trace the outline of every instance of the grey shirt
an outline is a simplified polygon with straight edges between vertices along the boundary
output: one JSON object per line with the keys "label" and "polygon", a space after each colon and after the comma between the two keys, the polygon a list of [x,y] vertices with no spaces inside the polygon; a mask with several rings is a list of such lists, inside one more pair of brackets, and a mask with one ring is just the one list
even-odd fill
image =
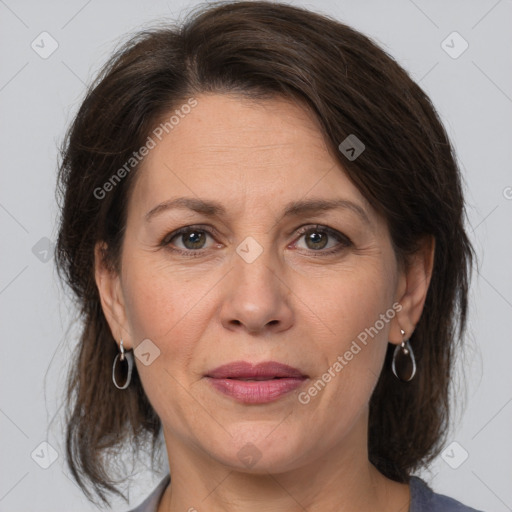
{"label": "grey shirt", "polygon": [[[466,506],[454,499],[444,495],[435,493],[421,478],[411,475],[410,482],[411,502],[409,512],[484,512]],[[128,512],[157,512],[157,508],[160,500],[166,488],[170,481],[170,476],[168,473],[149,496],[137,507]]]}

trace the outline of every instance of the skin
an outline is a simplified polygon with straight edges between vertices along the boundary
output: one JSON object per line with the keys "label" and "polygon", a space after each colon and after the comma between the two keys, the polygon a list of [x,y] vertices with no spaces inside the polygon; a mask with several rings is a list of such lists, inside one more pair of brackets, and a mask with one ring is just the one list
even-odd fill
{"label": "skin", "polygon": [[[367,443],[368,403],[381,371],[388,342],[398,344],[409,337],[420,317],[430,280],[434,249],[433,240],[425,240],[407,271],[398,266],[386,224],[353,184],[325,144],[314,116],[302,106],[279,98],[257,103],[231,95],[198,95],[198,105],[154,147],[144,161],[130,197],[120,273],[110,272],[102,263],[96,246],[96,279],[104,311],[115,339],[131,350],[148,338],[161,352],[148,367],[135,358],[145,392],[162,422],[172,481],[159,504],[158,512],[197,510],[220,511],[407,511],[410,503],[409,486],[387,479],[368,460]],[[237,359],[255,362],[274,360],[294,366],[310,377],[299,389],[268,404],[244,405],[217,392],[203,376],[210,370]],[[299,402],[298,393],[308,389],[349,347],[358,334],[374,324],[397,301],[402,308],[307,405]],[[365,208],[368,224],[349,208],[312,212],[296,217],[280,217],[288,202],[314,198],[327,199],[343,198]],[[169,209],[145,220],[146,213],[162,202],[182,196],[219,201],[227,211],[223,217],[212,217],[186,209]],[[235,250],[250,235],[264,250],[251,264],[244,260]],[[199,225],[217,230],[211,235],[202,231],[204,239],[170,235],[181,227]],[[236,454],[249,442],[261,458],[250,468]],[[349,245],[315,230],[316,225],[326,226],[351,239]],[[170,246],[190,253],[203,251],[197,258],[171,252]],[[317,239],[298,233],[300,226],[310,226]],[[334,247],[341,249],[331,256],[325,253]]]}

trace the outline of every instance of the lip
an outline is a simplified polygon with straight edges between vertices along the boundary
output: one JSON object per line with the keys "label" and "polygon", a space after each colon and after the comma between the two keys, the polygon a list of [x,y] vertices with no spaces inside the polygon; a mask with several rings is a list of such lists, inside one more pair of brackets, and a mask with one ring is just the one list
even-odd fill
{"label": "lip", "polygon": [[[275,400],[299,387],[308,377],[299,370],[290,366],[274,361],[263,362],[255,365],[245,361],[237,361],[221,366],[208,372],[205,377],[216,390],[240,402],[256,404],[267,403]],[[256,380],[242,380],[244,379],[258,379]]]}
{"label": "lip", "polygon": [[236,361],[218,367],[208,372],[207,377],[226,379],[226,378],[239,379],[265,378],[270,379],[275,377],[282,378],[299,378],[308,377],[299,370],[291,366],[274,361],[268,361],[257,364],[253,364],[245,361]]}

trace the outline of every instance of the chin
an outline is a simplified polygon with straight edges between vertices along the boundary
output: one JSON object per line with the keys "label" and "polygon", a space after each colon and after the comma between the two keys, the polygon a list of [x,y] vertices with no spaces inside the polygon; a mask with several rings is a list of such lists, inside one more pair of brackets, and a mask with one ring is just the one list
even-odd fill
{"label": "chin", "polygon": [[207,446],[203,445],[204,449],[215,459],[220,463],[230,468],[253,474],[281,473],[294,468],[298,458],[304,451],[304,439],[295,439],[290,436],[290,432],[283,429],[279,434],[275,421],[259,428],[255,428],[254,422],[235,432],[231,429],[232,438],[227,434],[217,441],[210,438]]}

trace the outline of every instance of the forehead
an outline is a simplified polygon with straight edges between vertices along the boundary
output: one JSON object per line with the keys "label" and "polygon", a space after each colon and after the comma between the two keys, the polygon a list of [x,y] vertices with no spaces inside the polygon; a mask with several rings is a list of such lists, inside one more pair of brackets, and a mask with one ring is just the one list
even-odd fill
{"label": "forehead", "polygon": [[158,140],[154,136],[155,146],[143,160],[132,199],[142,208],[148,210],[157,203],[182,195],[213,199],[232,205],[268,205],[272,207],[311,195],[329,198],[348,197],[358,200],[369,208],[364,198],[348,178],[339,162],[327,148],[316,117],[302,105],[284,99],[254,100],[230,95],[198,95],[196,106]]}

